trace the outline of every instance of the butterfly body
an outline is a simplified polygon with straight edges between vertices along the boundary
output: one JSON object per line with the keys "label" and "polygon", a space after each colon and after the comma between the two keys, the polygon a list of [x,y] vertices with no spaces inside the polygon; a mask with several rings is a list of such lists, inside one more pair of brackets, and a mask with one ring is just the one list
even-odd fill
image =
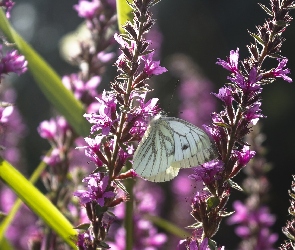
{"label": "butterfly body", "polygon": [[170,180],[177,176],[180,168],[187,168],[199,165],[211,160],[217,157],[216,151],[211,142],[207,134],[201,129],[186,121],[172,117],[164,117],[157,115],[150,123],[144,135],[135,152],[133,160],[133,167],[137,174],[150,181],[157,182],[161,182]]}

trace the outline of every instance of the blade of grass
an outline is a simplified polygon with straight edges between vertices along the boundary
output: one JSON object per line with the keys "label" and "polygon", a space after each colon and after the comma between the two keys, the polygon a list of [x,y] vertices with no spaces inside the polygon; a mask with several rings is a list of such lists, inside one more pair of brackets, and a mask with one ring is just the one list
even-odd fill
{"label": "blade of grass", "polygon": [[[118,22],[118,26],[121,33],[122,33],[126,32],[122,29],[122,26],[128,21],[126,20],[131,20],[133,17],[132,10],[130,6],[128,5],[127,1],[127,0],[116,0],[117,12]],[[132,0],[128,0],[130,2],[134,1]]]}
{"label": "blade of grass", "polygon": [[159,227],[165,230],[165,231],[170,233],[181,238],[185,238],[191,235],[186,231],[176,226],[170,222],[164,219],[157,216],[149,215],[145,215],[145,217]]}

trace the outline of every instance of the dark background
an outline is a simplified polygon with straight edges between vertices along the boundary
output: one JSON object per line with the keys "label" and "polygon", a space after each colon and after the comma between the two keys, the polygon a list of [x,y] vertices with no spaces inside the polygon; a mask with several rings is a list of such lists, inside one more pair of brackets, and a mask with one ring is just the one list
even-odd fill
{"label": "dark background", "polygon": [[[227,72],[215,63],[218,58],[225,59],[231,49],[240,48],[241,59],[247,55],[246,45],[254,40],[248,35],[247,30],[255,32],[255,25],[262,25],[267,15],[258,5],[256,0],[163,0],[154,8],[163,37],[161,65],[165,66],[170,55],[181,52],[191,56],[205,74],[215,85],[215,93],[226,81]],[[291,184],[291,175],[294,174],[295,132],[294,133],[295,88],[294,84],[279,80],[264,88],[262,110],[267,119],[263,119],[263,131],[267,137],[264,145],[268,148],[267,159],[274,165],[268,176],[272,186],[269,203],[271,210],[277,217],[277,222],[273,230],[280,234],[279,242],[283,241],[284,237],[281,232],[281,228],[288,217],[287,210],[289,205],[288,190]],[[18,0],[13,10],[11,21],[20,34],[38,51],[61,76],[78,70],[62,60],[59,54],[59,41],[62,36],[74,30],[82,21],[76,14],[72,7],[77,1],[35,0]],[[28,173],[32,172],[34,167],[39,163],[41,154],[49,147],[48,143],[37,135],[36,129],[40,122],[50,118],[51,107],[28,73],[15,80],[14,85],[18,92],[18,104],[24,119],[30,130],[25,141],[25,152],[28,164],[31,168]],[[173,91],[171,84],[175,83],[174,78],[168,74],[154,78],[157,98],[159,98],[162,108],[172,110],[172,115],[177,116],[177,101],[170,102]],[[287,39],[282,48],[282,55],[289,57],[288,68],[292,70],[291,77],[295,80],[295,56],[294,52],[295,36],[295,20],[283,35]],[[232,229],[222,224],[216,239],[219,244],[225,245],[227,249],[235,249],[235,237]],[[240,194],[233,192],[232,201]],[[267,6],[269,1],[259,1]],[[241,177],[237,177],[234,181],[238,182]],[[101,89],[107,86],[102,84]],[[295,16],[295,11],[290,14]]]}

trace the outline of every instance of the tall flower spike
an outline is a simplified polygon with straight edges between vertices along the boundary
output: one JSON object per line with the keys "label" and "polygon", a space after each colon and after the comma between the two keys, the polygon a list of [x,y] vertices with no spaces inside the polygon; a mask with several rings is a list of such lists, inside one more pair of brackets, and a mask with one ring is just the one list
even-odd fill
{"label": "tall flower spike", "polygon": [[[111,91],[104,91],[101,97],[97,97],[98,105],[98,113],[93,112],[84,115],[88,121],[92,124],[91,133],[99,139],[99,146],[92,145],[91,135],[87,140],[86,152],[93,161],[97,163],[95,172],[101,176],[101,180],[94,180],[92,175],[83,179],[88,182],[87,191],[78,191],[74,194],[80,198],[81,203],[85,204],[91,226],[88,231],[84,233],[85,237],[80,237],[79,245],[86,245],[94,248],[101,247],[108,248],[106,237],[112,222],[110,222],[106,228],[103,223],[103,218],[109,214],[109,209],[127,200],[126,195],[122,195],[119,191],[123,184],[119,181],[135,176],[135,173],[127,169],[128,163],[133,153],[131,145],[132,141],[139,141],[143,135],[143,129],[146,128],[149,118],[159,112],[156,99],[145,101],[146,94],[149,90],[146,81],[154,75],[158,75],[166,71],[165,67],[161,67],[159,61],[153,61],[153,51],[148,49],[149,43],[143,35],[147,33],[154,21],[151,18],[149,7],[157,1],[146,1],[136,0],[130,3],[134,11],[134,18],[133,22],[127,22],[124,27],[126,34],[122,35],[115,34],[114,37],[121,47],[121,54],[115,64],[119,74],[111,84]],[[87,19],[90,28],[95,27],[95,22],[91,22]],[[86,234],[93,234],[93,239],[89,238]],[[79,6],[78,10],[81,10],[82,6]],[[88,16],[94,14],[89,12]],[[90,184],[88,180],[92,180]],[[81,4],[85,1],[80,1]]]}
{"label": "tall flower spike", "polygon": [[[204,191],[210,191],[207,198],[198,203],[194,202],[192,204],[193,209],[192,213],[196,221],[194,229],[197,230],[200,226],[204,227],[202,236],[198,241],[208,237],[210,241],[217,231],[222,218],[231,214],[226,212],[225,206],[230,196],[231,188],[241,189],[238,184],[234,183],[231,179],[254,157],[255,153],[246,146],[244,140],[244,136],[250,132],[253,125],[257,123],[259,119],[264,117],[261,112],[261,100],[262,84],[270,83],[276,78],[282,78],[290,83],[292,79],[287,76],[290,70],[286,68],[287,60],[280,55],[280,50],[283,40],[282,35],[291,20],[288,11],[294,7],[295,1],[286,1],[270,0],[271,4],[271,10],[263,6],[271,18],[267,20],[263,27],[259,26],[256,34],[250,33],[255,40],[255,44],[248,46],[250,52],[250,56],[242,61],[239,58],[239,49],[231,51],[227,60],[218,59],[217,64],[228,70],[230,74],[228,78],[231,82],[219,90],[219,94],[213,94],[223,102],[223,109],[221,112],[212,114],[212,125],[204,127],[210,133],[217,146],[219,154],[219,161],[223,163],[223,170],[217,175],[198,170],[196,172],[195,178],[198,183],[201,177],[205,184]],[[267,57],[274,57],[274,53],[279,58],[278,65],[275,69],[267,70],[263,68],[263,63]],[[261,230],[262,235],[270,235]],[[273,242],[274,238],[268,238],[269,241]],[[278,25],[282,23],[284,27]],[[263,48],[259,47],[261,43]]]}

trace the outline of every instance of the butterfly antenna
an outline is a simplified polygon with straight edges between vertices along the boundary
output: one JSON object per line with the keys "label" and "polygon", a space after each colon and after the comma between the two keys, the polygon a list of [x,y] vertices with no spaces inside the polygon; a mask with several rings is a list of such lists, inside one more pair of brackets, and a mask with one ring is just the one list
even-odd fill
{"label": "butterfly antenna", "polygon": [[174,87],[173,92],[172,92],[170,100],[168,106],[168,113],[167,111],[168,114],[171,113],[171,104],[174,98],[174,96],[176,92],[176,90],[180,82],[180,80],[178,79],[175,84]]}

